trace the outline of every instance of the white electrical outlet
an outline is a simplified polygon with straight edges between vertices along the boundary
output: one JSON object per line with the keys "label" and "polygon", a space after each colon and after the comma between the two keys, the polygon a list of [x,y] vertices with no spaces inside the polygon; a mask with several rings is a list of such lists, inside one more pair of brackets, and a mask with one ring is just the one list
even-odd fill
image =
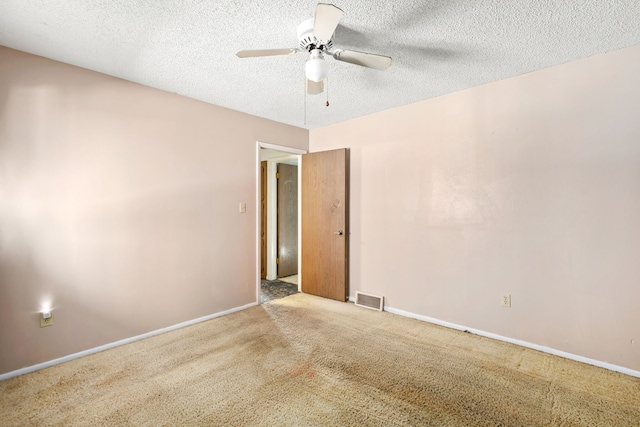
{"label": "white electrical outlet", "polygon": [[511,295],[509,294],[502,294],[501,297],[501,306],[506,307],[511,307]]}

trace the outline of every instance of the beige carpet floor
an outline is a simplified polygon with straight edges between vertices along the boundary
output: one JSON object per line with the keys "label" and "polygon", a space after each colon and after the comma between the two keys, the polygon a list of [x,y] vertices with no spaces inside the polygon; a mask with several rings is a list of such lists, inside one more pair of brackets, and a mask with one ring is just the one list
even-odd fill
{"label": "beige carpet floor", "polygon": [[275,426],[640,426],[640,379],[458,331],[303,294],[297,294],[267,304],[0,382],[0,426],[86,425],[153,426],[162,425]]}

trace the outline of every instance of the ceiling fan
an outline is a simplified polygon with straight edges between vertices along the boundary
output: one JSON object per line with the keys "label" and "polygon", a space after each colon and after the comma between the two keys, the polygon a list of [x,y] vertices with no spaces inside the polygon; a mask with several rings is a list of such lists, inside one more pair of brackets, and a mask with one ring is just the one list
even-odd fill
{"label": "ceiling fan", "polygon": [[297,28],[297,34],[299,41],[299,48],[292,48],[249,50],[240,50],[236,54],[239,58],[243,58],[294,54],[303,51],[308,52],[309,55],[305,65],[305,73],[307,80],[307,94],[318,94],[324,92],[324,81],[328,75],[329,65],[325,59],[325,55],[331,55],[335,60],[380,70],[385,70],[391,66],[392,61],[391,57],[369,53],[333,48],[333,35],[343,14],[341,9],[332,4],[318,3],[316,10],[315,17],[304,21]]}

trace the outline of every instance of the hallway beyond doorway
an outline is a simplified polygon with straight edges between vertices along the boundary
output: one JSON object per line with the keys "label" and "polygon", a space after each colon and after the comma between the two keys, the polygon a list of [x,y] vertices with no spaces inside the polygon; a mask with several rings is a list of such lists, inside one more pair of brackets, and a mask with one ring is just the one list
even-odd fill
{"label": "hallway beyond doorway", "polygon": [[298,293],[298,284],[289,283],[279,280],[271,280],[261,279],[260,305],[273,300],[283,298]]}

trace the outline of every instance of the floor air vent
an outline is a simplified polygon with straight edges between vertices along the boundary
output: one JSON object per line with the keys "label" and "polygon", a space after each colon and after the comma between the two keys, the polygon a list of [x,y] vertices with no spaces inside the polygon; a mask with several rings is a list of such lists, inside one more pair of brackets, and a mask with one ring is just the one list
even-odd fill
{"label": "floor air vent", "polygon": [[356,296],[355,305],[380,311],[384,310],[383,309],[383,297],[359,292],[356,292]]}

